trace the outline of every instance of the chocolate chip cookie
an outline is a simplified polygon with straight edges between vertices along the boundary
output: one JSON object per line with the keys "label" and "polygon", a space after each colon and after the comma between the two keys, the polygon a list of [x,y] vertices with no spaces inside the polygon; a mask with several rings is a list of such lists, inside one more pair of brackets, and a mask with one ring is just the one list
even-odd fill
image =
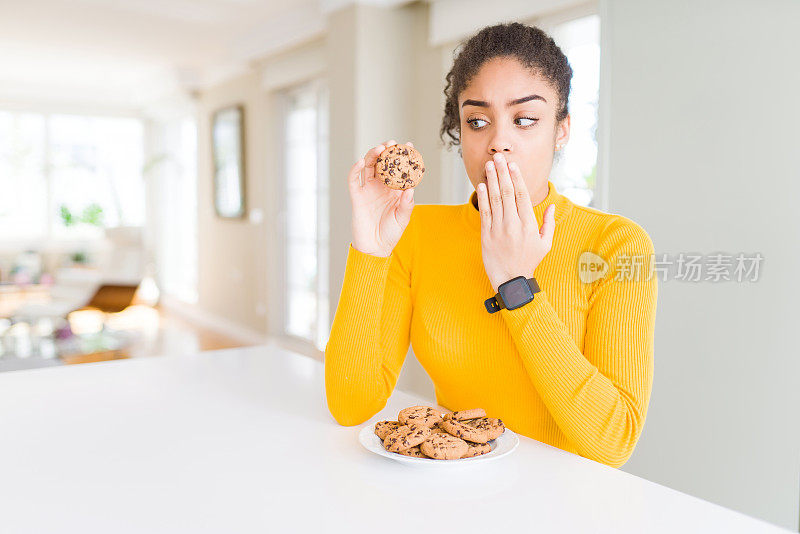
{"label": "chocolate chip cookie", "polygon": [[442,419],[441,415],[438,411],[431,407],[425,406],[413,406],[401,410],[398,415],[398,421],[402,424],[409,424],[416,423],[430,428],[436,426]]}
{"label": "chocolate chip cookie", "polygon": [[501,419],[495,418],[485,418],[480,418],[464,421],[464,423],[477,429],[486,430],[488,434],[488,440],[490,441],[500,436],[504,432],[505,427]]}
{"label": "chocolate chip cookie", "polygon": [[452,412],[444,415],[444,419],[466,420],[477,418],[486,417],[486,413],[484,409],[480,408],[476,408],[474,409],[464,410]]}
{"label": "chocolate chip cookie", "polygon": [[428,427],[414,424],[410,425],[405,425],[401,426],[396,430],[388,435],[383,442],[385,449],[391,452],[399,452],[420,444],[430,436],[430,430]]}
{"label": "chocolate chip cookie", "polygon": [[415,187],[421,182],[425,169],[421,154],[413,146],[395,144],[385,149],[377,159],[375,170],[376,178],[382,180],[390,189],[403,190]]}
{"label": "chocolate chip cookie", "polygon": [[477,443],[467,442],[469,448],[462,458],[468,458],[482,455],[491,452],[492,448],[490,443]]}
{"label": "chocolate chip cookie", "polygon": [[423,458],[428,458],[428,456],[424,454],[421,450],[419,445],[407,449],[399,451],[399,454],[408,456],[412,457]]}
{"label": "chocolate chip cookie", "polygon": [[446,460],[460,459],[469,449],[469,445],[463,440],[448,434],[434,434],[420,444],[421,451],[430,458]]}
{"label": "chocolate chip cookie", "polygon": [[374,431],[377,436],[382,440],[383,440],[391,433],[401,426],[403,426],[397,421],[393,421],[388,420],[384,421],[376,422]]}
{"label": "chocolate chip cookie", "polygon": [[497,437],[504,432],[505,428],[500,419],[486,418],[481,418],[463,421],[450,418],[443,421],[439,426],[452,435],[475,443],[485,443]]}

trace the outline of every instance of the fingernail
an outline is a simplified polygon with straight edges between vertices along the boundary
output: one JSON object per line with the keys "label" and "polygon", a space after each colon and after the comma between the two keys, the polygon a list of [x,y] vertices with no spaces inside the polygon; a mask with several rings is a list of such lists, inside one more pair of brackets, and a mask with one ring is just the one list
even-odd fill
{"label": "fingernail", "polygon": [[478,185],[478,189],[481,193],[482,192],[485,190],[485,186],[484,183],[479,183]]}

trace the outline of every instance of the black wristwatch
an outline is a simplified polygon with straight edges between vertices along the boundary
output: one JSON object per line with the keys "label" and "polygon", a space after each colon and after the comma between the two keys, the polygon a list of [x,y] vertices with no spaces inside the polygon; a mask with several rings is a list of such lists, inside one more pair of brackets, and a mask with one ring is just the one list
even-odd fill
{"label": "black wristwatch", "polygon": [[485,305],[489,313],[494,313],[499,311],[504,308],[511,310],[518,308],[528,303],[533,300],[534,294],[540,291],[537,281],[533,278],[526,279],[524,276],[519,276],[501,284],[498,288],[498,293],[485,301]]}

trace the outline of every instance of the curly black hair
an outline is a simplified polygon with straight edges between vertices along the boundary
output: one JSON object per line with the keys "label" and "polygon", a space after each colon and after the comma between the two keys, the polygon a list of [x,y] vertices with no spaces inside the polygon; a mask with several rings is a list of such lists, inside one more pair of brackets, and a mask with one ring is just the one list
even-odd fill
{"label": "curly black hair", "polygon": [[[459,95],[486,62],[496,57],[514,57],[535,73],[548,81],[556,91],[559,99],[556,116],[557,123],[566,118],[568,114],[568,100],[573,72],[566,56],[551,37],[538,27],[513,22],[486,27],[460,45],[456,52],[453,65],[446,77],[444,115],[440,130],[440,139],[452,146],[460,144],[460,119],[458,105]],[[445,136],[450,138],[445,141]]]}

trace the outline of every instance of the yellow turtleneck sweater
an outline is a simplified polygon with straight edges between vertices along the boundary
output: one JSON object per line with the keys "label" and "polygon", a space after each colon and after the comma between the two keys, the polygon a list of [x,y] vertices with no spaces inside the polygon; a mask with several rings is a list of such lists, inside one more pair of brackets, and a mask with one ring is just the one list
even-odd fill
{"label": "yellow turtleneck sweater", "polygon": [[[643,428],[652,387],[657,278],[649,269],[654,246],[646,232],[631,219],[574,204],[548,181],[549,192],[545,200],[533,207],[540,226],[546,206],[556,204],[554,246],[533,273],[541,289],[532,302],[510,311],[505,308],[489,315],[483,301],[495,295],[483,267],[476,193],[462,205],[415,205],[408,226],[390,257],[379,257],[357,251],[350,243],[341,293],[325,352],[325,379],[328,408],[340,425],[360,425],[384,408],[395,386],[409,346],[434,383],[437,403],[451,411],[482,406],[490,417],[499,417],[514,432],[614,467],[623,465],[632,453]],[[583,282],[578,271],[579,256],[589,250],[607,261],[609,273],[595,281]],[[641,263],[639,280],[626,276],[625,263]]]}

